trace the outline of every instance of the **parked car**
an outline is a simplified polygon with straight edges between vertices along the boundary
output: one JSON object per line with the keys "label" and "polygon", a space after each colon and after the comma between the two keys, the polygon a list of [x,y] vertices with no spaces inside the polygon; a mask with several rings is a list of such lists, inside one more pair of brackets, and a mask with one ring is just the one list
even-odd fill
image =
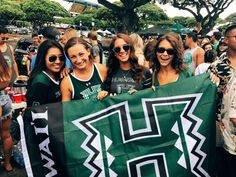
{"label": "parked car", "polygon": [[7,28],[9,33],[12,34],[18,33],[19,29],[18,27],[11,25],[5,27]]}
{"label": "parked car", "polygon": [[24,35],[28,34],[29,30],[26,28],[20,28],[18,32],[18,34],[20,34]]}

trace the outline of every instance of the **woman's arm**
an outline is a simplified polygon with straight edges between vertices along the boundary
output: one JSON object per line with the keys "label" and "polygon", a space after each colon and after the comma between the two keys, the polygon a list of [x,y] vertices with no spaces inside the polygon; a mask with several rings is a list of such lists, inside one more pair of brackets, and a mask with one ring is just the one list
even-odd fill
{"label": "woman's arm", "polygon": [[72,91],[71,84],[69,78],[69,76],[65,77],[64,77],[61,82],[60,87],[61,92],[62,96],[62,100],[63,102],[66,101],[70,101],[72,98]]}
{"label": "woman's arm", "polygon": [[97,63],[95,64],[97,65],[100,75],[101,73],[101,75],[103,83],[106,79],[107,75],[107,69],[104,65]]}

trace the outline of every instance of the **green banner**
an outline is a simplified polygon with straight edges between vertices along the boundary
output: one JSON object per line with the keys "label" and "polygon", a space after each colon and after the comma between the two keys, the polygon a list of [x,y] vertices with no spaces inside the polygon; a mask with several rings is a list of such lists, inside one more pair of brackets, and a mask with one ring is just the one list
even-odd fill
{"label": "green banner", "polygon": [[[27,173],[29,172],[36,176],[58,176],[81,177],[113,177],[117,176],[128,177],[190,177],[197,176],[201,177],[212,176],[214,168],[215,128],[215,103],[216,87],[210,82],[208,74],[189,78],[185,80],[156,88],[155,92],[150,89],[140,91],[132,95],[124,94],[106,98],[102,100],[95,99],[66,102],[62,104],[58,104],[47,105],[27,110],[24,116],[24,128],[21,126],[22,133],[30,129],[36,135],[29,137],[25,132],[25,148],[24,155],[27,162]],[[39,135],[32,123],[40,119],[45,119],[44,123],[39,126],[39,122],[37,122],[39,127],[48,128],[48,136],[45,135],[39,143],[35,142]],[[37,158],[43,162],[34,167],[35,154],[37,151],[42,154]],[[42,143],[43,139],[48,139],[48,144],[43,148],[38,144]],[[46,152],[48,159],[41,157]],[[44,173],[39,175],[40,171]]]}

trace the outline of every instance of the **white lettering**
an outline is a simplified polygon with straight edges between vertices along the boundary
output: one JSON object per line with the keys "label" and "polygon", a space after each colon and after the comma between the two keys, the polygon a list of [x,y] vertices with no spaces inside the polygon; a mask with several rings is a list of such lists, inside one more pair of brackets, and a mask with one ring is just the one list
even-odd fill
{"label": "white lettering", "polygon": [[47,163],[43,166],[50,170],[51,171],[47,174],[46,175],[45,177],[51,177],[57,175],[57,171],[53,168],[52,167],[55,163],[53,162],[55,161],[53,161],[46,156],[42,154],[41,153],[41,157],[42,159],[47,161]]}
{"label": "white lettering", "polygon": [[[48,116],[47,111],[43,113],[37,113],[31,112],[32,117],[33,121],[37,120],[38,119],[44,119],[48,120]],[[42,134],[44,133],[48,135],[49,134],[48,131],[48,126],[46,125],[47,126],[43,128],[39,128],[35,126],[34,127],[36,135],[39,133],[43,133]]]}
{"label": "white lettering", "polygon": [[44,151],[48,153],[48,154],[52,156],[52,154],[49,149],[49,144],[50,142],[48,137],[47,139],[46,139],[42,142],[39,144],[40,151]]}

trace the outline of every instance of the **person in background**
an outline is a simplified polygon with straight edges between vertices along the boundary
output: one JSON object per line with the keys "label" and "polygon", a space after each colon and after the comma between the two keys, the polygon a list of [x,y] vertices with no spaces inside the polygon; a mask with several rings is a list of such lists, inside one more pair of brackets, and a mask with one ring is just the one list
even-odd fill
{"label": "person in background", "polygon": [[135,52],[136,57],[137,55],[138,60],[138,64],[142,66],[144,66],[148,68],[149,66],[149,65],[145,58],[144,53],[144,47],[142,38],[137,34],[135,33],[133,33],[129,36],[132,40]]}
{"label": "person in background", "polygon": [[61,85],[62,101],[96,98],[97,94],[101,89],[101,85],[106,78],[106,74],[107,70],[103,65],[99,63],[95,63],[91,54],[90,50],[91,45],[86,41],[82,38],[74,37],[69,40],[65,46],[65,51],[66,55],[70,60],[73,66],[73,71],[67,77],[63,78]]}
{"label": "person in background", "polygon": [[112,95],[125,93],[130,92],[128,93],[133,93],[138,90],[146,89],[151,87],[151,74],[149,70],[138,64],[138,59],[135,54],[133,43],[130,37],[124,34],[117,34],[111,41],[109,54],[108,61],[108,65],[107,77],[104,83],[102,88],[103,90],[98,94],[97,98],[102,99],[108,95]]}
{"label": "person in background", "polygon": [[33,56],[37,54],[37,51],[40,44],[40,40],[39,39],[38,34],[37,32],[33,32],[31,36],[32,36],[32,38],[33,44],[29,46],[28,46],[27,50],[28,56],[26,58],[27,69],[27,73],[28,75],[30,74],[30,70],[31,60]]}
{"label": "person in background", "polygon": [[1,163],[3,166],[6,172],[11,172],[13,169],[10,162],[12,149],[13,145],[13,141],[10,132],[11,121],[12,113],[12,104],[11,99],[10,99],[8,94],[4,91],[4,88],[7,87],[10,82],[11,76],[11,69],[8,64],[4,58],[2,53],[0,51],[0,126],[0,135],[3,143],[2,147],[3,147],[4,160],[3,164]]}
{"label": "person in background", "polygon": [[[63,36],[62,36],[60,41],[63,47],[64,48],[68,40],[74,37],[78,37],[78,34],[76,30],[74,29],[68,29],[66,30],[65,31]],[[66,59],[66,68],[70,69],[68,70],[68,73],[71,69],[72,70],[73,67],[69,59],[67,57]]]}
{"label": "person in background", "polygon": [[210,43],[205,43],[202,47],[205,52],[209,50],[212,50],[213,48],[212,44],[209,42]]}
{"label": "person in background", "polygon": [[61,101],[60,82],[60,73],[63,69],[65,66],[65,61],[66,57],[65,57],[63,48],[62,47],[57,41],[48,39],[41,44],[40,44],[37,55],[35,66],[33,70],[30,75],[28,82],[28,86],[26,94],[27,102],[27,107],[35,106],[49,103],[53,103]]}
{"label": "person in background", "polygon": [[217,58],[217,53],[213,48],[212,50],[208,50],[205,52],[204,59],[204,63],[201,64],[197,66],[196,70],[195,71],[195,75],[197,75],[201,74],[206,73],[208,69],[212,62],[213,63],[218,57]]}
{"label": "person in background", "polygon": [[213,50],[214,48],[216,50],[219,44],[219,42],[222,36],[221,32],[217,31],[212,34],[214,35],[212,35],[210,40],[213,46]]}
{"label": "person in background", "polygon": [[223,40],[220,40],[219,44],[216,50],[217,52],[217,56],[219,57],[224,53],[226,52],[227,48],[227,46]]}
{"label": "person in background", "polygon": [[184,53],[184,61],[187,65],[192,71],[194,73],[196,67],[200,64],[204,62],[204,50],[202,48],[197,45],[198,37],[197,38],[197,33],[193,32],[191,32],[187,34],[185,40],[185,44],[188,48]]}
{"label": "person in background", "polygon": [[11,69],[11,78],[10,85],[13,85],[14,81],[16,80],[19,75],[17,64],[15,60],[14,53],[12,46],[10,46],[10,45],[6,43],[7,35],[8,32],[6,28],[2,27],[0,29],[0,51],[1,51],[3,55],[5,60],[6,60],[9,65]]}
{"label": "person in background", "polygon": [[99,54],[100,50],[98,45],[97,36],[97,32],[95,31],[91,31],[88,33],[88,37],[91,44],[92,45],[91,52],[93,58],[95,63],[101,63],[100,55]]}
{"label": "person in background", "polygon": [[66,29],[63,36],[61,37],[60,41],[63,46],[64,47],[69,39],[73,38],[74,37],[78,37],[78,34],[76,30],[74,29]]}
{"label": "person in background", "polygon": [[[235,75],[236,69],[236,24],[232,24],[225,30],[224,37],[224,41],[228,48],[226,52],[221,55],[219,59],[212,63],[212,64],[209,68],[209,72],[214,75],[218,77],[220,80],[217,91],[217,120],[218,118],[217,125],[221,128],[220,135],[223,135],[224,143],[223,149],[220,145],[217,148],[217,154],[216,158],[217,170],[217,177],[235,177],[236,152],[235,140],[234,135],[235,137],[235,132],[228,125],[225,126],[222,120],[226,118],[228,122],[227,125],[232,118],[236,118],[228,115],[231,115],[229,107],[222,107],[222,100],[228,98],[224,98],[224,94],[227,86],[232,77]],[[233,146],[230,144],[233,143]],[[235,126],[234,129],[235,131]]]}
{"label": "person in background", "polygon": [[154,81],[153,85],[155,86],[164,85],[174,82],[176,82],[191,76],[192,74],[190,70],[188,70],[184,63],[183,58],[183,54],[184,50],[182,44],[177,36],[172,34],[173,33],[167,33],[167,34],[158,39],[157,43],[155,47],[155,54],[153,62],[154,62],[154,66],[155,70],[154,75]]}
{"label": "person in background", "polygon": [[199,46],[203,48],[204,44],[209,43],[210,43],[210,39],[206,36],[204,38],[203,36],[199,43]]}

